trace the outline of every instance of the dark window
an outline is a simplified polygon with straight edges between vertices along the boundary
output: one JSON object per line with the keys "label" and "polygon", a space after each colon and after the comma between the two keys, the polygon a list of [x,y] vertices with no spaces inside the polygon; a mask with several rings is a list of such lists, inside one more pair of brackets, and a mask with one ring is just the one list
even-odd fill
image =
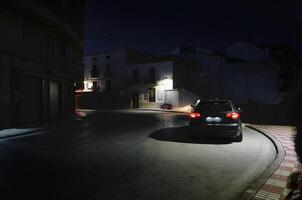
{"label": "dark window", "polygon": [[110,91],[111,89],[111,81],[110,80],[106,80],[105,84],[106,90],[106,91]]}
{"label": "dark window", "polygon": [[108,55],[107,54],[106,59],[111,59],[111,57],[112,56]]}
{"label": "dark window", "polygon": [[98,85],[97,81],[93,81],[93,89],[92,87],[93,91],[97,91],[99,88],[98,89]]}
{"label": "dark window", "polygon": [[93,65],[91,72],[91,78],[98,78],[99,76],[98,69],[97,71],[96,65]]}
{"label": "dark window", "polygon": [[149,83],[155,83],[156,81],[156,73],[155,68],[150,68],[149,71]]}
{"label": "dark window", "polygon": [[104,75],[106,77],[111,77],[112,76],[111,65],[110,64],[106,64]]}
{"label": "dark window", "polygon": [[95,61],[98,59],[95,57],[92,58],[94,62]]}
{"label": "dark window", "polygon": [[232,111],[232,108],[230,103],[229,102],[221,101],[208,101],[210,102],[204,101],[206,102],[200,102],[197,106],[195,110],[198,112],[223,112]]}
{"label": "dark window", "polygon": [[139,77],[139,73],[138,69],[134,69],[132,72],[132,83],[134,84],[138,84]]}
{"label": "dark window", "polygon": [[155,88],[149,88],[148,92],[149,94],[149,102],[155,102]]}

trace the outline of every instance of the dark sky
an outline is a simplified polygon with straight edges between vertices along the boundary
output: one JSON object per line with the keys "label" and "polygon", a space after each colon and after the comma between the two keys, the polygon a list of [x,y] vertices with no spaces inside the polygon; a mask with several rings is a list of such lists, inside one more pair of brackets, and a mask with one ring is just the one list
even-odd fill
{"label": "dark sky", "polygon": [[127,47],[135,48],[152,52],[165,53],[170,51],[181,45],[192,45],[221,50],[236,41],[249,41],[256,43],[290,44],[300,51],[302,51],[300,45],[302,42],[302,4],[298,1],[288,0],[278,1],[256,0],[252,1],[248,0],[235,1],[229,0],[194,1],[190,0],[178,1],[162,0],[142,1],[117,1],[109,0],[105,1],[95,0],[87,0],[85,11],[85,54],[93,54],[99,52]]}

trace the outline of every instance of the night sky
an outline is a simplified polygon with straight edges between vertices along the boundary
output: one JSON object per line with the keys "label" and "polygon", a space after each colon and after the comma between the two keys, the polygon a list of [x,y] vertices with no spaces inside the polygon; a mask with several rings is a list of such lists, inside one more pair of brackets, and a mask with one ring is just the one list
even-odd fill
{"label": "night sky", "polygon": [[85,11],[85,54],[90,55],[99,52],[112,50],[126,47],[135,48],[151,52],[160,53],[167,53],[181,45],[190,45],[219,50],[223,50],[229,45],[237,41],[271,44],[290,44],[301,53],[302,35],[302,2],[290,0],[277,1],[257,0],[251,1],[247,0],[237,1],[226,0],[196,1],[187,0],[183,1],[158,0],[146,1],[113,1],[87,0]]}

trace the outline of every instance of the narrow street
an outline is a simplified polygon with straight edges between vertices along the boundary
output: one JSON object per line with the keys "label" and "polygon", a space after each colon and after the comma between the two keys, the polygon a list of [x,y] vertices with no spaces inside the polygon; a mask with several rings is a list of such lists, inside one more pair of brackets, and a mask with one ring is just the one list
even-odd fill
{"label": "narrow street", "polygon": [[119,199],[209,199],[236,199],[257,177],[274,160],[276,153],[274,146],[270,140],[261,134],[248,128],[243,127],[243,141],[238,143],[225,140],[204,138],[196,139],[191,139],[187,126],[187,116],[182,114],[150,111],[85,111],[87,115],[65,124],[39,134],[7,139],[0,141],[0,185],[1,199],[9,200],[14,199],[75,199],[96,200]]}

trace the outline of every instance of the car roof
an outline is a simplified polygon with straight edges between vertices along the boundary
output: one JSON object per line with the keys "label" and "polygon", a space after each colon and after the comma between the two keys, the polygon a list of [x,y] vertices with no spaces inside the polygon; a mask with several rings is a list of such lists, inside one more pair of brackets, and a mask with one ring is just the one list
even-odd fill
{"label": "car roof", "polygon": [[207,100],[202,100],[198,103],[207,102],[225,102],[232,103],[232,101],[230,100],[214,99],[209,99]]}

